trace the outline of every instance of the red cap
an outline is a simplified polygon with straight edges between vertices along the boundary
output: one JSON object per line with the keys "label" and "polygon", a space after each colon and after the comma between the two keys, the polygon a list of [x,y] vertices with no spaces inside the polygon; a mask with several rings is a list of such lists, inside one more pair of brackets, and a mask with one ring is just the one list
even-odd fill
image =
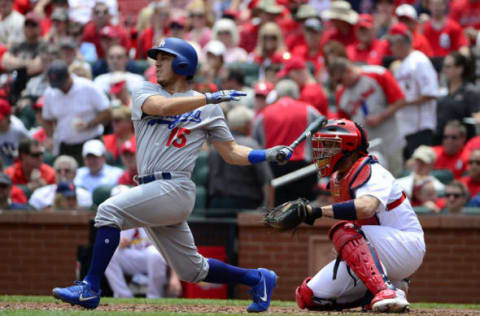
{"label": "red cap", "polygon": [[111,85],[111,87],[109,93],[114,95],[120,93],[123,88],[126,84],[126,80],[123,80],[118,82]]}
{"label": "red cap", "polygon": [[33,11],[30,11],[25,17],[25,23],[28,22],[32,22],[37,24],[40,25],[42,19],[41,18],[38,14]]}
{"label": "red cap", "polygon": [[181,15],[174,18],[171,18],[169,22],[169,25],[174,24],[174,23],[181,26],[185,27],[187,24],[187,18],[185,16],[181,16]]}
{"label": "red cap", "polygon": [[122,145],[120,149],[120,154],[123,154],[127,152],[134,154],[136,153],[136,145],[135,138],[132,138],[132,139],[125,141]]}
{"label": "red cap", "polygon": [[359,17],[358,21],[356,25],[358,27],[365,27],[363,28],[371,29],[373,26],[374,20],[373,22],[373,17],[369,14],[360,14]]}
{"label": "red cap", "polygon": [[304,69],[306,68],[306,64],[304,60],[299,57],[293,56],[288,60],[287,60],[285,65],[283,69],[276,74],[277,78],[280,78],[284,77],[289,74],[290,71],[295,70]]}
{"label": "red cap", "polygon": [[411,34],[407,26],[403,23],[398,23],[396,24],[390,28],[389,33],[390,36],[399,35],[411,37]]}
{"label": "red cap", "polygon": [[46,97],[42,96],[37,99],[37,100],[33,105],[33,106],[35,109],[39,109],[43,108],[45,98]]}
{"label": "red cap", "polygon": [[118,37],[119,34],[115,28],[116,27],[111,26],[104,26],[100,31],[100,36],[103,37],[107,37],[111,38]]}
{"label": "red cap", "polygon": [[11,106],[8,100],[4,99],[0,99],[0,120],[2,120],[5,116],[9,116],[11,113]]}
{"label": "red cap", "polygon": [[255,88],[255,94],[258,95],[266,96],[274,89],[274,85],[271,83],[267,81],[260,81],[256,83]]}

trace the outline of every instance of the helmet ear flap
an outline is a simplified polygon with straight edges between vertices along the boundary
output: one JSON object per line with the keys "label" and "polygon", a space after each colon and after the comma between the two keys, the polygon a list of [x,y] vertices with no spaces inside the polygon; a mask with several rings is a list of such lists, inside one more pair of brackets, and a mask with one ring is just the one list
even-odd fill
{"label": "helmet ear flap", "polygon": [[365,153],[367,153],[369,145],[369,144],[365,130],[361,127],[358,123],[354,122],[355,125],[358,130],[359,130],[361,138],[361,143],[359,147],[359,149]]}

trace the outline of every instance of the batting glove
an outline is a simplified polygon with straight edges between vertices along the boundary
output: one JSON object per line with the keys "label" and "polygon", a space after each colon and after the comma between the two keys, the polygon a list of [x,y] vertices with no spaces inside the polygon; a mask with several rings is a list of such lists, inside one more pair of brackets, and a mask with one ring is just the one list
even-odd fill
{"label": "batting glove", "polygon": [[293,151],[293,149],[287,146],[283,146],[279,145],[281,146],[277,146],[267,149],[266,150],[266,160],[270,162],[276,162],[281,165],[285,164],[289,160],[292,155]]}
{"label": "batting glove", "polygon": [[212,93],[205,93],[206,99],[206,104],[216,104],[228,101],[239,101],[241,96],[246,96],[246,93],[244,92],[233,90],[220,90],[220,91]]}

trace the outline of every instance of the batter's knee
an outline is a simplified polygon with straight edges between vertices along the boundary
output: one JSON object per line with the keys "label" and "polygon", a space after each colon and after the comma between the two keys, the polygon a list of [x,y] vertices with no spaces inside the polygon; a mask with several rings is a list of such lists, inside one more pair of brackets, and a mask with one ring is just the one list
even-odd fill
{"label": "batter's knee", "polygon": [[180,280],[193,283],[196,283],[204,280],[208,272],[208,264],[205,258],[202,257],[201,261],[192,265],[186,266],[176,267],[174,269],[178,276]]}
{"label": "batter's knee", "polygon": [[123,221],[120,215],[118,208],[108,201],[110,200],[108,199],[99,205],[97,209],[97,213],[95,219],[95,227],[109,226],[116,227],[122,230],[122,223]]}

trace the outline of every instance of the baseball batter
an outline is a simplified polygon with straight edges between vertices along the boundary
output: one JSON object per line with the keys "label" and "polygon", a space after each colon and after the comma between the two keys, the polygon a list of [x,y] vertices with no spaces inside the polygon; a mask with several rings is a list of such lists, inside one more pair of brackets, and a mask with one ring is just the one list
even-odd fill
{"label": "baseball batter", "polygon": [[306,278],[296,290],[296,296],[299,307],[314,310],[338,310],[360,306],[378,312],[404,312],[410,308],[404,291],[395,286],[403,285],[402,280],[413,274],[422,263],[425,251],[423,230],[411,205],[402,189],[391,174],[377,162],[374,157],[367,154],[368,145],[366,132],[354,122],[344,119],[329,121],[324,128],[314,135],[312,142],[313,152],[321,177],[330,176],[330,188],[335,204],[321,207],[311,207],[308,202],[301,199],[286,203],[270,211],[265,218],[266,223],[277,229],[285,230],[294,228],[303,222],[311,224],[318,218],[324,216],[341,220],[332,226],[328,234],[338,254],[338,258],[321,269],[315,276]]}
{"label": "baseball batter", "polygon": [[137,151],[138,181],[140,185],[110,198],[99,206],[94,224],[98,228],[90,270],[83,281],[76,281],[73,286],[53,289],[53,295],[66,302],[93,309],[99,305],[101,293],[99,283],[109,262],[119,243],[120,230],[144,226],[150,239],[165,258],[168,264],[182,280],[190,282],[239,283],[252,287],[253,302],[246,310],[250,312],[262,312],[268,309],[271,296],[277,277],[273,271],[266,269],[245,269],[232,266],[211,258],[206,259],[197,252],[187,219],[193,208],[195,199],[195,185],[190,178],[197,157],[204,142],[208,140],[229,164],[244,165],[266,161],[277,161],[277,154],[282,150],[289,150],[291,157],[291,149],[286,146],[278,146],[264,150],[253,150],[235,142],[226,124],[222,110],[216,104],[226,101],[239,100],[245,93],[231,90],[202,94],[189,89],[189,80],[193,78],[197,65],[197,55],[193,47],[185,41],[177,38],[165,38],[158,47],[148,50],[148,56],[156,60],[157,84],[147,82],[133,95],[132,118],[135,128]]}

